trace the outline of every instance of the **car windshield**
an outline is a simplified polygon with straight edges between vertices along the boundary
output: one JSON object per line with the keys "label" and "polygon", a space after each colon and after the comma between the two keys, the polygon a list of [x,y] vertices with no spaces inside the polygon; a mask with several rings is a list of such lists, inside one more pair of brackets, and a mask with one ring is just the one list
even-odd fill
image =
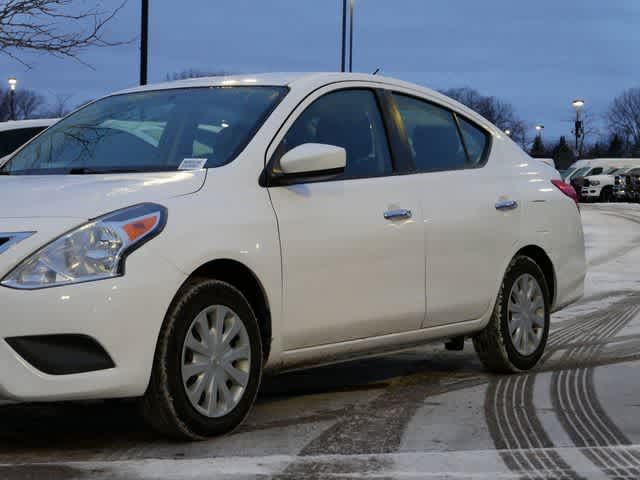
{"label": "car windshield", "polygon": [[576,178],[581,176],[585,173],[590,170],[590,167],[584,167],[575,171],[571,177],[574,178],[574,177]]}
{"label": "car windshield", "polygon": [[266,118],[287,92],[285,87],[240,86],[235,87],[187,88],[131,93],[111,96],[90,104],[61,121],[19,151],[0,168],[0,174],[8,175],[31,174],[78,174],[120,172],[165,171],[198,168],[213,168],[229,163],[246,145]]}

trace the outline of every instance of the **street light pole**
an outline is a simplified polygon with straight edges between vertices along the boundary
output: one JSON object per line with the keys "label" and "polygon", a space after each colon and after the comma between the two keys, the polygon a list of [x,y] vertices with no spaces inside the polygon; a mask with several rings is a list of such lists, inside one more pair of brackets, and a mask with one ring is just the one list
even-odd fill
{"label": "street light pole", "polygon": [[14,77],[9,77],[8,82],[10,90],[9,95],[10,93],[10,120],[16,120],[15,97],[15,92],[17,84],[17,79]]}
{"label": "street light pole", "polygon": [[539,124],[535,126],[535,128],[537,132],[537,136],[541,139],[542,139],[542,133],[544,129],[544,125],[540,124]]}
{"label": "street light pole", "polygon": [[342,25],[342,45],[341,68],[341,72],[345,72],[346,68],[346,42],[347,30],[346,32],[347,26],[347,6],[348,0],[343,0]]}
{"label": "street light pole", "polygon": [[352,66],[353,68],[353,34],[354,18],[355,0],[350,0],[350,34],[349,49],[350,47],[349,54],[349,72],[353,71]]}
{"label": "street light pole", "polygon": [[141,24],[140,47],[140,85],[146,85],[148,78],[148,38],[149,16],[149,0],[141,0]]}
{"label": "street light pole", "polygon": [[579,141],[583,133],[583,126],[581,118],[581,109],[585,103],[583,99],[577,99],[572,102],[572,105],[576,112],[576,117],[574,129],[575,139],[575,144],[576,154],[580,155],[580,149],[579,145],[580,145]]}
{"label": "street light pole", "polygon": [[[353,49],[353,28],[354,18],[355,0],[343,0],[342,19],[342,44],[341,71],[343,72],[347,71],[351,72],[353,63],[352,61]],[[347,14],[349,18],[349,32],[347,35]],[[349,46],[348,51],[348,63],[347,60],[347,41]]]}

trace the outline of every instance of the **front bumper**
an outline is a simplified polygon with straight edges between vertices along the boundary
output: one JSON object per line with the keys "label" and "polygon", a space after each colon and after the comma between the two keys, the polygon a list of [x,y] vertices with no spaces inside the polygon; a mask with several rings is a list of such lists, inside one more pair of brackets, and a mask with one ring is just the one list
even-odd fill
{"label": "front bumper", "polygon": [[[0,398],[17,401],[49,401],[142,396],[148,384],[159,331],[169,305],[186,276],[154,252],[151,243],[132,254],[127,260],[127,274],[123,277],[95,282],[30,291],[15,290],[0,286]],[[114,367],[90,372],[61,375],[47,374],[37,369],[18,354],[7,342],[6,338],[37,336],[43,335],[80,335],[89,337],[103,347],[113,361]]]}

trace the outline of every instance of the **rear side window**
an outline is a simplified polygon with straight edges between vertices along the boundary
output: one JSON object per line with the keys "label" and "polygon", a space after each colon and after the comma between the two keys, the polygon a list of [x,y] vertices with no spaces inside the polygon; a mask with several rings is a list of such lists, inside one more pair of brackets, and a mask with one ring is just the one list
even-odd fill
{"label": "rear side window", "polygon": [[0,157],[10,154],[47,127],[31,127],[29,128],[24,128],[11,130],[0,132]]}
{"label": "rear side window", "polygon": [[480,166],[484,163],[485,157],[489,142],[488,138],[488,134],[465,119],[458,116],[458,119],[461,131],[468,156],[469,166],[472,168]]}
{"label": "rear side window", "polygon": [[307,143],[327,144],[344,148],[347,154],[347,161],[344,175],[338,178],[362,178],[388,175],[392,173],[391,156],[382,119],[374,92],[364,89],[348,89],[329,93],[321,97],[309,106],[292,125],[279,146],[277,152],[278,158],[297,146]]}
{"label": "rear side window", "polygon": [[427,102],[403,95],[394,94],[395,101],[404,125],[405,132],[410,144],[416,169],[421,172],[456,170],[463,169],[469,166],[467,157],[453,113],[446,109]]}

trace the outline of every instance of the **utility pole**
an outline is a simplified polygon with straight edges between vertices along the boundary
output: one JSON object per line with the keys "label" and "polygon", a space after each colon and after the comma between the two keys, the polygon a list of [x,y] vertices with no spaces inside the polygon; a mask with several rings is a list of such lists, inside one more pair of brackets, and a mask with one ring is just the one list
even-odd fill
{"label": "utility pole", "polygon": [[141,0],[141,24],[140,47],[140,85],[146,85],[148,78],[148,38],[149,16],[149,0]]}

